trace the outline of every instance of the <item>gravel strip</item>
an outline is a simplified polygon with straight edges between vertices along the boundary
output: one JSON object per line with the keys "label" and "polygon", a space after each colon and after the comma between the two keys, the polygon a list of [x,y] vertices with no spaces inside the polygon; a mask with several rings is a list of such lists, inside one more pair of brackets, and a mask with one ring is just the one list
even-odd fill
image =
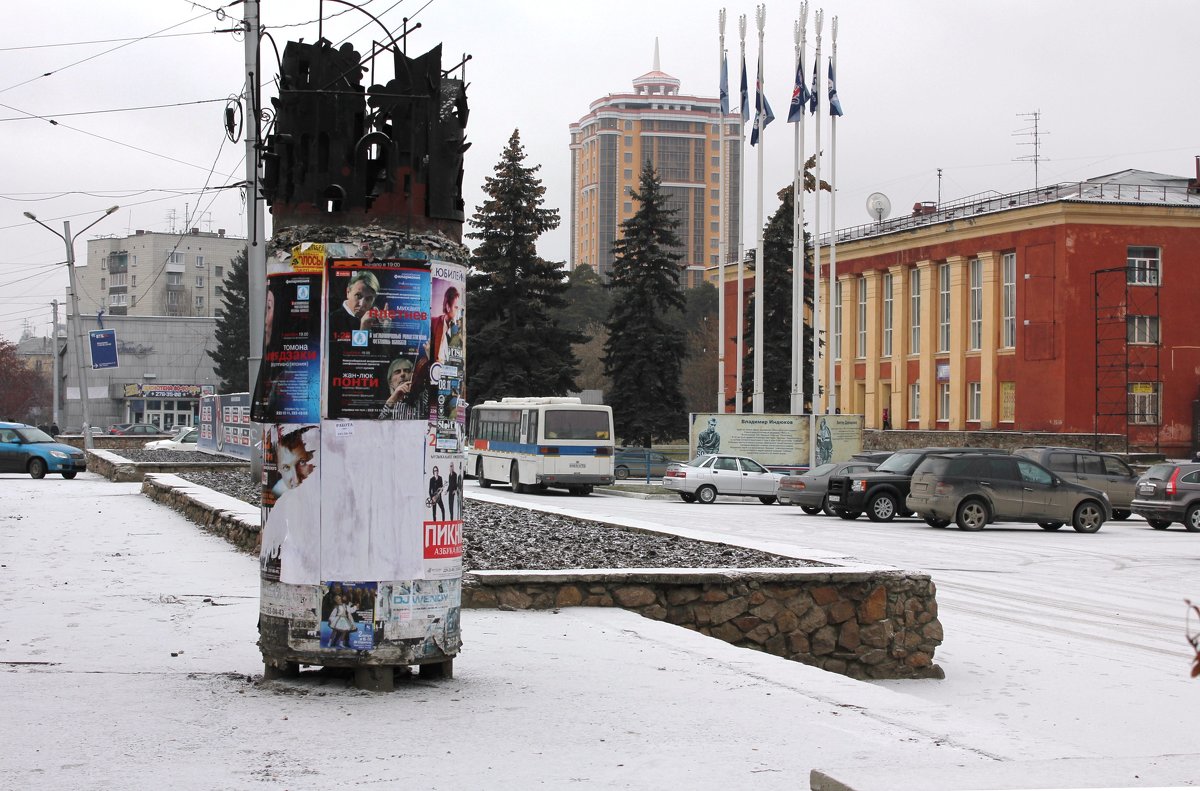
{"label": "gravel strip", "polygon": [[109,451],[132,462],[183,463],[228,464],[232,466],[249,464],[248,460],[239,460],[224,456],[194,451],[129,449],[123,448]]}
{"label": "gravel strip", "polygon": [[[465,500],[464,542],[464,570],[552,570],[557,569],[819,567],[828,564],[781,556],[757,550],[667,535],[643,533],[618,526],[505,505],[469,500]],[[260,489],[245,472],[190,472],[179,472],[179,477],[255,505],[259,504]]]}

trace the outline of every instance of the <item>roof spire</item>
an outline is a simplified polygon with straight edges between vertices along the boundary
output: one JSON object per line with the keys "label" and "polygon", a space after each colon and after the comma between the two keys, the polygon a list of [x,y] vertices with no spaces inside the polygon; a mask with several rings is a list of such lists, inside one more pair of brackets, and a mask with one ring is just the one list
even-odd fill
{"label": "roof spire", "polygon": [[653,64],[652,71],[661,71],[660,62],[659,39],[656,35],[655,42]]}

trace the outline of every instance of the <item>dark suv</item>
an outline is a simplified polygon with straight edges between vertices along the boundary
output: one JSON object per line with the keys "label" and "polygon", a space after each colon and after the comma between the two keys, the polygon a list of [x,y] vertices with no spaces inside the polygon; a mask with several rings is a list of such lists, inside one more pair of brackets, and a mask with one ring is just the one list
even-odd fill
{"label": "dark suv", "polygon": [[1004,453],[995,449],[963,448],[925,448],[897,450],[873,471],[849,476],[834,477],[829,480],[827,497],[830,507],[840,518],[854,520],[865,511],[870,520],[880,522],[891,521],[896,515],[909,516],[912,512],[906,509],[905,501],[909,493],[911,476],[920,463],[931,454]]}
{"label": "dark suv", "polygon": [[1153,529],[1164,530],[1175,520],[1181,522],[1185,529],[1192,532],[1200,532],[1200,463],[1164,463],[1151,466],[1137,482],[1137,495],[1132,504],[1133,512],[1144,517]]}
{"label": "dark suv", "polygon": [[957,455],[929,455],[913,473],[906,505],[936,527],[948,526],[952,519],[962,530],[980,530],[994,521],[1035,522],[1045,530],[1056,530],[1069,522],[1077,532],[1095,533],[1109,517],[1110,510],[1106,496],[1102,491],[1070,482],[1029,459],[1009,454],[961,454]]}
{"label": "dark suv", "polygon": [[1013,453],[1033,460],[1056,473],[1068,481],[1104,491],[1109,497],[1113,520],[1124,520],[1130,516],[1138,475],[1130,466],[1117,456],[1079,448],[1039,446],[1018,449]]}

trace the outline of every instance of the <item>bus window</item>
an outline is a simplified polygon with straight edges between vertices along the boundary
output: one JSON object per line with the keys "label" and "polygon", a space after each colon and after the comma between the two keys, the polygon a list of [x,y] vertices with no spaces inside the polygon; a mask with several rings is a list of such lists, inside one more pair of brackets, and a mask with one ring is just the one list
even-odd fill
{"label": "bus window", "polygon": [[547,439],[573,440],[610,440],[609,414],[605,411],[597,410],[557,410],[546,410],[544,430]]}

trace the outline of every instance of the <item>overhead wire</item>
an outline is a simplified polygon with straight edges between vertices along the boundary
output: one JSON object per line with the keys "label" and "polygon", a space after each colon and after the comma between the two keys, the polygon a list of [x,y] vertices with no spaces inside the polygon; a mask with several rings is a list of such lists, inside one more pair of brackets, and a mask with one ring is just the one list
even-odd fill
{"label": "overhead wire", "polygon": [[126,112],[171,108],[213,103],[226,101],[225,97],[216,99],[208,99],[152,105],[94,110],[63,113],[46,113],[42,115],[36,115],[28,113],[19,117],[8,117],[0,118],[0,122],[35,120],[46,120],[53,123],[52,119],[85,115],[97,115]]}

